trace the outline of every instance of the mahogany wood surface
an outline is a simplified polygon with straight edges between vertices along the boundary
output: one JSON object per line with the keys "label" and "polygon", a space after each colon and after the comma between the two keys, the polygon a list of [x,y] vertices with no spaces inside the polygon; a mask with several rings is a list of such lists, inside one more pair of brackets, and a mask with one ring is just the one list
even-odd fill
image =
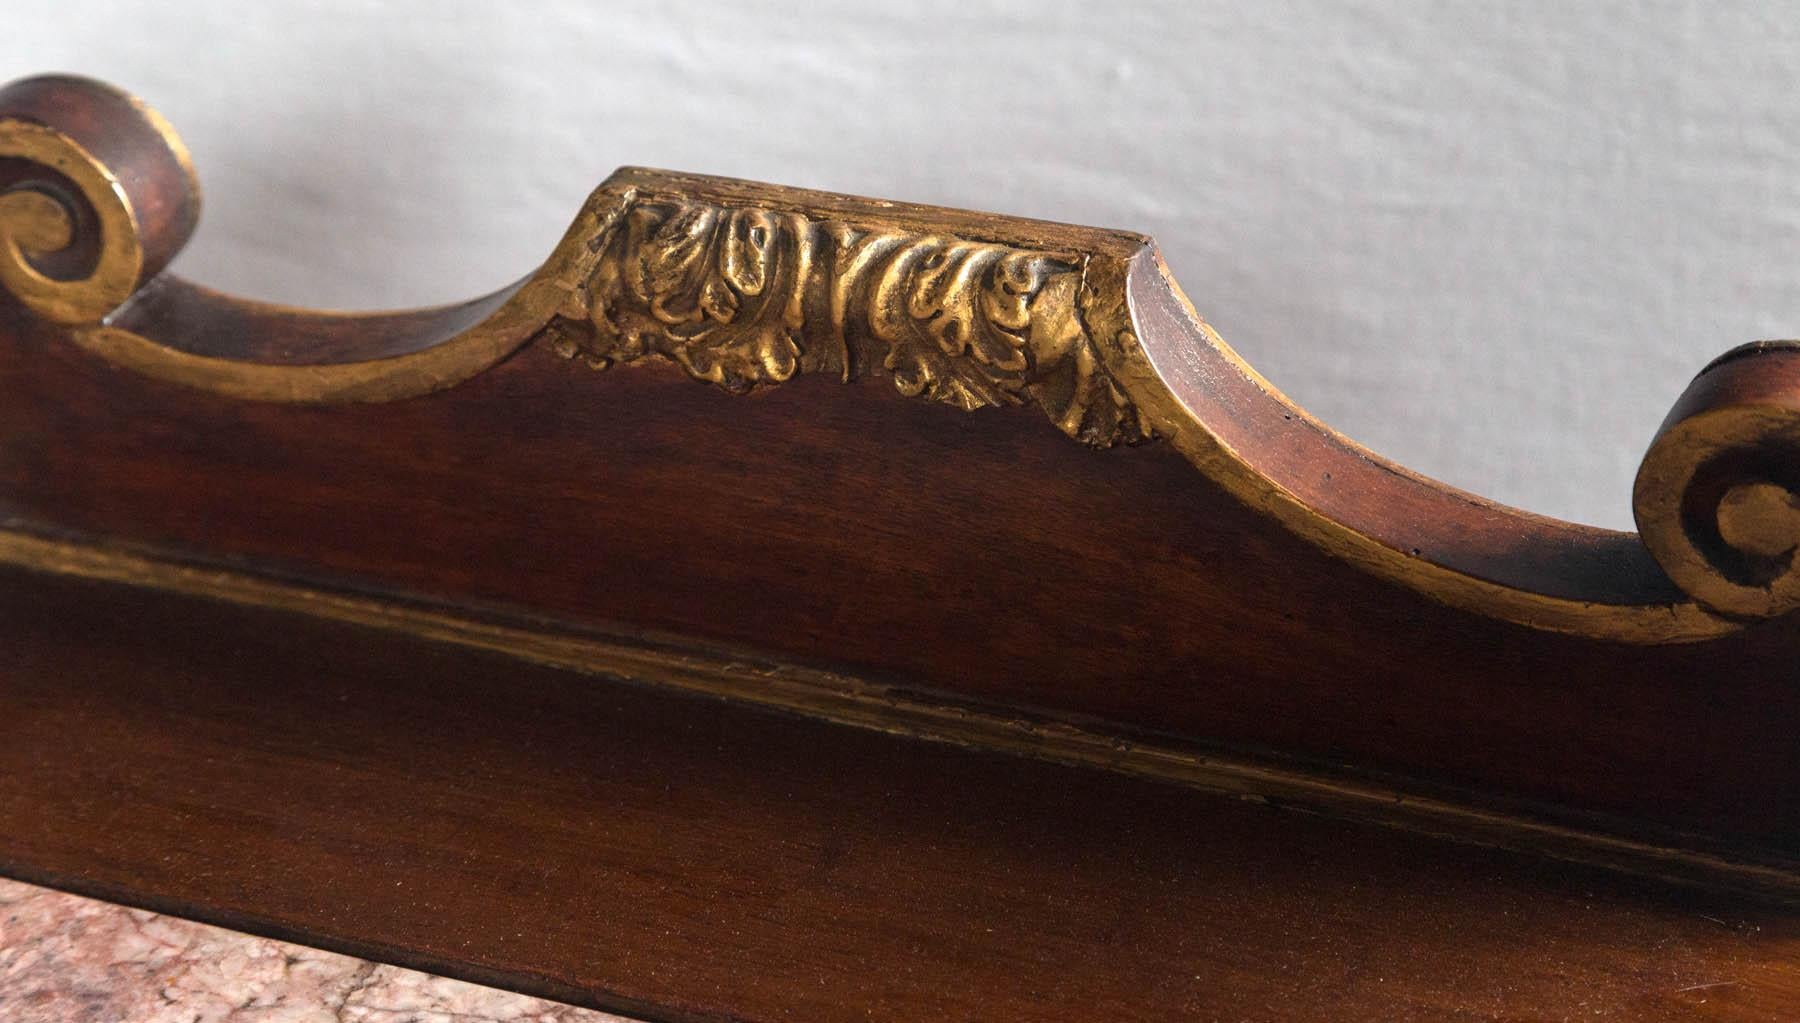
{"label": "mahogany wood surface", "polygon": [[296,407],[236,401],[120,372],[16,316],[0,323],[0,513],[59,528],[457,603],[499,602],[578,622],[657,631],[947,694],[1388,772],[1800,850],[1800,769],[1799,628],[1785,618],[1699,645],[1644,647],[1541,632],[1448,608],[1336,561],[1225,494],[1164,446],[1086,451],[1024,408],[964,414],[894,396],[887,388],[811,378],[737,398],[652,366],[593,374],[534,348],[445,394],[372,406]]}
{"label": "mahogany wood surface", "polygon": [[1239,802],[1122,776],[906,740],[556,671],[305,617],[8,570],[1,572],[0,872],[153,908],[654,1019],[1332,1020],[1336,1023],[1541,1023],[1577,1019],[1765,1022],[1792,1019],[1800,1000],[1800,919],[1784,910]]}
{"label": "mahogany wood surface", "polygon": [[[264,306],[158,274],[195,226],[199,192],[180,142],[146,106],[98,82],[49,77],[0,90],[0,444],[0,873],[654,1019],[1650,1020],[1800,1020],[1800,343],[1742,349],[1701,374],[1651,445],[1633,499],[1642,535],[1591,529],[1502,507],[1409,472],[1333,433],[1260,379],[1198,318],[1144,237],[630,167],[603,182],[543,266],[509,290],[441,310],[348,316]],[[1766,902],[1633,880],[1474,842],[1762,893]]]}

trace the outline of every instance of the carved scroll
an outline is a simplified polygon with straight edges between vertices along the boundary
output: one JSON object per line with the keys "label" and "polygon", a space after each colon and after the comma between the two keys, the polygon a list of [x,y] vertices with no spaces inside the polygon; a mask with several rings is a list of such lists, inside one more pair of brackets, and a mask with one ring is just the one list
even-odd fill
{"label": "carved scroll", "polygon": [[1748,620],[1778,617],[1800,609],[1800,341],[1754,342],[1726,354],[1699,373],[1668,416],[1640,467],[1634,491],[1634,511],[1643,540],[1673,580],[1698,601],[1721,614]]}
{"label": "carved scroll", "polygon": [[694,378],[739,394],[809,373],[850,381],[886,377],[899,392],[968,410],[1034,404],[1066,434],[1096,448],[1159,439],[1206,480],[1323,551],[1397,586],[1480,615],[1543,629],[1633,643],[1698,642],[1800,611],[1800,357],[1791,345],[1759,346],[1704,373],[1665,426],[1645,461],[1634,498],[1641,538],[1553,521],[1476,499],[1380,459],[1308,416],[1250,368],[1205,324],[1144,236],[625,167],[601,184],[544,263],[516,285],[468,303],[399,314],[338,315],[272,307],[207,290],[162,272],[195,227],[200,197],[190,162],[169,126],[138,101],[102,84],[55,75],[0,88],[0,315],[15,316],[121,369],[233,399],[301,405],[389,402],[445,391],[497,367],[532,341],[601,369],[619,363],[672,362]]}
{"label": "carved scroll", "polygon": [[788,380],[798,373],[828,373],[846,381],[885,374],[901,393],[967,409],[1035,403],[1068,435],[1098,447],[1143,441],[1151,435],[1102,363],[1079,307],[1083,260],[938,234],[913,234],[763,209],[681,201],[634,203],[599,242],[601,259],[580,293],[579,310],[559,316],[549,329],[555,351],[598,368],[659,356],[734,394]]}

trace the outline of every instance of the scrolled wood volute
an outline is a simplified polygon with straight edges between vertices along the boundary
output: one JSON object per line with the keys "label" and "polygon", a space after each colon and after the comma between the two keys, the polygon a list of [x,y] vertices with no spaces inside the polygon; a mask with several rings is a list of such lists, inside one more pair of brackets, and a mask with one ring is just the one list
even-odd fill
{"label": "scrolled wood volute", "polygon": [[1695,378],[1662,425],[1638,473],[1633,504],[1642,538],[1672,579],[1698,602],[1724,615],[1755,620],[1785,614],[1800,607],[1800,476],[1800,341],[1769,341],[1744,346],[1718,359]]}
{"label": "scrolled wood volute", "polygon": [[165,267],[186,242],[197,224],[200,204],[197,180],[183,145],[161,117],[133,97],[101,82],[71,76],[51,75],[20,80],[0,89],[0,285],[39,316],[53,322],[73,325],[99,323]]}

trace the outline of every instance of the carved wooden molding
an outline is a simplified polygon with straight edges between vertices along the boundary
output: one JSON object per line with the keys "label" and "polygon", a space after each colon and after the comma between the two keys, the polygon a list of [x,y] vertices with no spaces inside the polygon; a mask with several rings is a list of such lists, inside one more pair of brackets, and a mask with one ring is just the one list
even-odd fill
{"label": "carved wooden molding", "polygon": [[[934,932],[1005,949],[988,904],[939,881],[938,851],[980,836],[959,863],[1027,862],[1042,871],[1010,884],[1024,933],[1069,915],[1085,936],[1035,967],[1055,987],[1058,962],[1117,972],[1092,950],[1091,921],[1186,890],[1185,909],[1267,905],[1266,850],[1289,849],[1280,813],[1157,874],[1113,854],[1122,833],[1179,852],[1218,815],[1151,819],[1202,793],[1512,850],[1792,903],[1800,899],[1800,690],[1800,343],[1753,344],[1701,371],[1651,442],[1633,494],[1641,534],[1593,529],[1494,504],[1380,459],[1297,408],[1217,337],[1142,235],[630,167],[600,183],[541,267],[500,292],[437,310],[341,315],[223,296],[164,270],[198,223],[195,172],[168,126],[136,100],[98,83],[52,76],[0,88],[0,595],[10,599],[0,691],[11,784],[0,786],[0,870],[147,900],[194,896],[232,919],[520,979],[556,976],[609,1004],[764,1019],[676,963],[706,960],[680,930],[696,905],[739,910],[730,934],[756,975],[820,933],[834,962],[873,933],[878,967],[918,948],[910,892],[935,892]],[[605,936],[618,961],[594,960],[591,925],[520,947],[493,938],[491,916],[623,899],[647,909]],[[312,801],[359,831],[371,859],[288,823],[291,789],[321,764],[358,798]],[[417,839],[437,797],[484,808],[446,824],[479,837],[480,850]],[[1048,908],[1040,884],[1079,860],[1097,866],[1087,902]],[[1191,866],[1242,854],[1241,899],[1215,902]],[[379,742],[396,732],[428,759],[464,739],[484,768],[392,758]],[[406,900],[450,875],[473,879],[451,915]],[[163,777],[130,814],[112,814],[125,778]],[[1139,937],[1162,952],[1187,922],[1161,917]],[[1309,894],[1285,892],[1280,930],[1315,913]],[[1339,863],[1349,906],[1364,903],[1368,873]],[[1044,797],[1027,828],[1005,819],[1022,792]],[[168,820],[205,831],[169,861]],[[1454,883],[1433,897],[1448,908],[1485,904]],[[411,865],[390,881],[355,870],[369,859]],[[860,853],[848,869],[833,841],[849,831]],[[1125,816],[1094,815],[1131,788]],[[1078,775],[1090,802],[1059,798]],[[728,898],[692,897],[723,876]],[[497,862],[520,873],[487,891]],[[937,785],[939,804],[904,805]]]}
{"label": "carved wooden molding", "polygon": [[[0,185],[0,284],[73,343],[137,373],[243,399],[297,403],[384,402],[440,391],[484,372],[539,337],[558,353],[600,367],[658,357],[734,393],[808,374],[890,378],[896,390],[969,410],[1034,403],[1065,433],[1098,448],[1162,437],[1226,490],[1342,560],[1458,608],[1543,629],[1637,643],[1700,642],[1800,605],[1793,463],[1798,409],[1784,374],[1800,353],[1780,345],[1760,347],[1704,373],[1648,456],[1635,496],[1643,538],[1544,519],[1472,497],[1389,464],[1314,421],[1245,365],[1200,319],[1143,237],[660,172],[622,170],[597,191],[546,264],[519,284],[494,296],[432,313],[352,319],[378,341],[346,346],[319,360],[260,358],[276,334],[348,329],[342,316],[270,307],[213,294],[158,274],[196,224],[199,188],[174,133],[142,104],[107,87],[77,79],[36,78],[0,93],[0,152],[15,170]],[[1725,383],[1782,378],[1777,389]]]}
{"label": "carved wooden molding", "polygon": [[601,368],[657,355],[676,363],[694,377],[735,393],[788,380],[798,373],[824,373],[846,381],[883,374],[900,392],[964,409],[1035,403],[1067,435],[1100,448],[1149,437],[1132,404],[1109,374],[1079,306],[1085,259],[936,234],[915,233],[764,208],[672,200],[631,204],[596,243],[603,257],[574,297],[582,315],[560,314],[551,325],[556,353]]}

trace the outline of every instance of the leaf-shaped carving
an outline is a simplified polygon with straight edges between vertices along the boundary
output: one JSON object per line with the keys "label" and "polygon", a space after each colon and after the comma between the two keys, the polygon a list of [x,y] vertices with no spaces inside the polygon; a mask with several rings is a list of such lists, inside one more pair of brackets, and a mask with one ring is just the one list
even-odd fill
{"label": "leaf-shaped carving", "polygon": [[659,355],[680,364],[691,376],[739,393],[807,371],[836,371],[846,380],[873,374],[887,374],[900,392],[968,409],[1036,401],[1064,432],[1099,447],[1148,437],[1131,404],[1106,370],[1079,316],[1080,265],[1070,258],[943,235],[908,234],[764,209],[657,200],[633,205],[598,243],[602,255],[584,289],[586,317],[554,324],[557,351],[599,367]]}
{"label": "leaf-shaped carving", "polygon": [[871,331],[887,348],[883,364],[903,393],[924,396],[970,410],[987,405],[1016,404],[1023,400],[1025,376],[1031,365],[1027,353],[1025,298],[1033,288],[1014,289],[1018,277],[1041,278],[1042,262],[1025,253],[943,237],[922,237],[901,246],[884,272],[874,276],[867,310]]}
{"label": "leaf-shaped carving", "polygon": [[572,341],[573,350],[599,366],[657,353],[678,363],[693,376],[741,393],[758,383],[787,381],[799,368],[802,315],[799,297],[805,266],[776,243],[798,218],[764,211],[696,205],[670,209],[635,208],[616,229],[611,249],[588,283],[592,339]]}

